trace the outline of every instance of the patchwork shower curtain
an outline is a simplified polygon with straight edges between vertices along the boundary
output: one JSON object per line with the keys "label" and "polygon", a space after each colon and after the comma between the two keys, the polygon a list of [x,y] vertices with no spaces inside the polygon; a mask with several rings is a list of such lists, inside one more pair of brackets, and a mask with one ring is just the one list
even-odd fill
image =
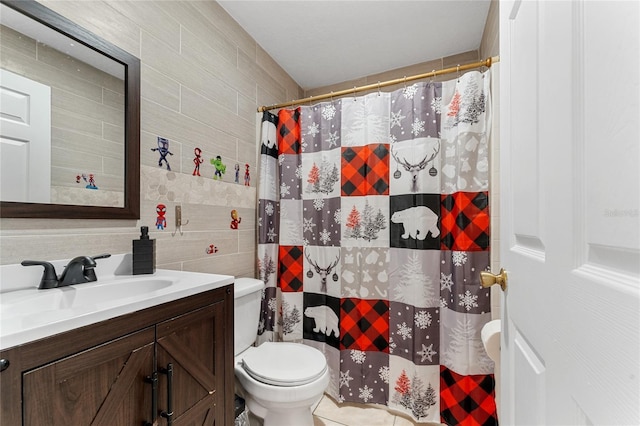
{"label": "patchwork shower curtain", "polygon": [[490,127],[489,74],[475,71],[443,83],[421,82],[390,93],[373,93],[263,115],[260,159],[258,268],[265,285],[258,341],[295,341],[316,347],[326,355],[332,378],[326,392],[337,401],[384,404],[421,422],[442,422],[452,425],[496,425],[492,360],[485,354],[479,330],[490,318],[490,291],[480,287],[479,274],[489,266],[488,133]]}

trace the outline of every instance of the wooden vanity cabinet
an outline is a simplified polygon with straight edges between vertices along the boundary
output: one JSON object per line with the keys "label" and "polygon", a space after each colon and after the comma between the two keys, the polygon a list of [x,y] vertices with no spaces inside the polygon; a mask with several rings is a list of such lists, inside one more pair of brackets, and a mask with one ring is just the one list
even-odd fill
{"label": "wooden vanity cabinet", "polygon": [[231,285],[74,330],[4,351],[0,356],[11,361],[10,366],[0,374],[0,422],[3,426],[22,425],[29,426],[108,425],[112,426],[175,425],[232,425],[234,421],[233,330],[233,293]]}

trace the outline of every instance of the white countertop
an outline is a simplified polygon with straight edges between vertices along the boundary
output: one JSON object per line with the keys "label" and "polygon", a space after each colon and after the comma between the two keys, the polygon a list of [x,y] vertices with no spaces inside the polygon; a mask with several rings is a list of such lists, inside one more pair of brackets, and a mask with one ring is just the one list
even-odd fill
{"label": "white countertop", "polygon": [[[157,270],[154,274],[138,275],[113,275],[113,271],[101,270],[96,269],[98,281],[59,288],[41,290],[37,289],[38,280],[29,286],[23,286],[3,283],[0,295],[0,349],[6,349],[22,344],[154,306],[224,286],[234,282],[234,276],[167,270]],[[3,281],[10,279],[21,279],[15,275],[6,273],[1,276]],[[21,271],[18,267],[13,270]],[[112,261],[114,265],[120,264]]]}

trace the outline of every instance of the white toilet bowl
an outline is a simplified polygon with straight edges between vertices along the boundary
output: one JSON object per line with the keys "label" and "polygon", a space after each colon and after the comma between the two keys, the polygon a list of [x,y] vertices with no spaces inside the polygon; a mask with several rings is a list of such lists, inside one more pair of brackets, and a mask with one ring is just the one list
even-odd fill
{"label": "white toilet bowl", "polygon": [[235,357],[235,375],[245,394],[245,399],[250,412],[263,419],[264,426],[313,426],[311,407],[321,398],[329,382],[329,372],[324,354],[312,347],[295,343],[280,342],[276,343],[267,342],[257,347],[250,347]]}

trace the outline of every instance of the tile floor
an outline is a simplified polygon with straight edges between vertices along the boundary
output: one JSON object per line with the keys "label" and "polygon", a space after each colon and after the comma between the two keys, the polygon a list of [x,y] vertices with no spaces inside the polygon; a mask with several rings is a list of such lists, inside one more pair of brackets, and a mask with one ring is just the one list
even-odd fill
{"label": "tile floor", "polygon": [[[338,406],[333,399],[325,395],[317,406],[314,411],[314,426],[413,426],[418,425],[422,426],[430,424],[423,423],[417,424],[405,417],[395,415],[384,409],[373,406],[345,403]],[[439,426],[441,423],[432,423],[430,425]]]}

